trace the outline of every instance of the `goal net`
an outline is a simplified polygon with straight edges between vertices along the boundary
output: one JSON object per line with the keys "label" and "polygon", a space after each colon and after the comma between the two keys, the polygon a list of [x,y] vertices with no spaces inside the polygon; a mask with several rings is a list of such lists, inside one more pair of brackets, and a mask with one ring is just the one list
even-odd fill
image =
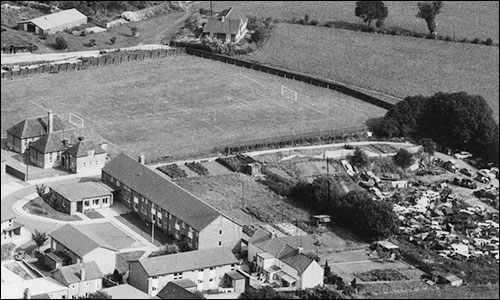
{"label": "goal net", "polygon": [[81,128],[84,127],[84,119],[80,117],[73,113],[69,113],[69,123],[70,123],[76,126]]}
{"label": "goal net", "polygon": [[293,99],[296,103],[297,101],[297,95],[298,95],[296,91],[294,91],[291,89],[284,86],[282,86],[281,89],[281,95],[286,98]]}

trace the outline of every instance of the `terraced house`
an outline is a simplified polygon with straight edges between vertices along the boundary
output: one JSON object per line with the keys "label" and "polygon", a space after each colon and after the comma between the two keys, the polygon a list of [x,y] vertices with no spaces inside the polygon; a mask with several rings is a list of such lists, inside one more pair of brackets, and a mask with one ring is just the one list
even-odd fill
{"label": "terraced house", "polygon": [[139,161],[125,154],[121,153],[107,164],[102,170],[102,181],[115,188],[114,200],[120,201],[139,215],[142,219],[153,222],[166,233],[173,236],[180,241],[184,241],[189,249],[205,249],[221,247],[239,248],[242,235],[242,227],[194,195],[145,166],[143,156],[139,156]]}

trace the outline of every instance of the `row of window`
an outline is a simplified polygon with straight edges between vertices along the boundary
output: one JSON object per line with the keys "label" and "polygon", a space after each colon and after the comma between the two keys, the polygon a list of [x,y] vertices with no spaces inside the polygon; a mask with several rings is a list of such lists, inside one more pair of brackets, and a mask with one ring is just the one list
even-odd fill
{"label": "row of window", "polygon": [[[95,166],[98,166],[99,165],[99,161],[97,159],[95,162]],[[88,164],[89,167],[92,167],[92,161],[89,161]],[[87,167],[87,163],[85,162],[83,162],[83,167]]]}

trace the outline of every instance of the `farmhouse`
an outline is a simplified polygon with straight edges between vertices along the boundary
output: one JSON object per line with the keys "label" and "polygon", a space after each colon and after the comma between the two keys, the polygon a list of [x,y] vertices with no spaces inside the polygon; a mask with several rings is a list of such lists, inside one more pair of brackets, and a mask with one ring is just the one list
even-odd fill
{"label": "farmhouse", "polygon": [[50,249],[52,253],[57,254],[61,252],[70,258],[69,265],[84,263],[94,261],[104,273],[111,273],[114,271],[116,263],[116,254],[117,250],[108,243],[88,230],[82,231],[84,229],[75,227],[69,224],[67,224],[62,227],[49,234],[51,241],[51,245]]}
{"label": "farmhouse", "polygon": [[6,210],[2,210],[1,215],[1,244],[8,243],[10,242],[17,237],[19,237],[23,232],[23,225],[15,221],[14,222],[15,216],[8,214]]}
{"label": "farmhouse", "polygon": [[310,288],[323,284],[323,280],[324,270],[315,260],[303,254],[300,247],[295,248],[287,244],[283,241],[277,238],[273,238],[271,234],[260,229],[259,228],[249,241],[248,250],[248,261],[254,263],[255,268],[260,277],[270,283],[275,283],[282,287],[286,287],[300,289]]}
{"label": "farmhouse", "polygon": [[82,25],[87,23],[87,17],[83,14],[77,10],[75,8],[61,11],[51,14],[32,19],[18,23],[18,30],[21,30],[29,32],[33,32],[40,35],[45,34],[53,34],[60,31]]}
{"label": "farmhouse", "polygon": [[113,201],[112,189],[103,183],[93,182],[85,182],[83,183],[79,183],[64,185],[51,186],[49,189],[55,199],[53,201],[60,201],[62,210],[68,214],[73,215],[77,212],[83,213],[88,210],[93,209],[97,209],[111,206]]}
{"label": "farmhouse", "polygon": [[213,17],[209,17],[207,23],[204,28],[204,33],[208,34],[212,38],[220,39],[226,42],[237,42],[243,38],[247,31],[246,27],[248,19],[240,12],[232,7],[221,12],[218,16]]}
{"label": "farmhouse", "polygon": [[[242,235],[241,226],[232,221],[221,213],[181,187],[161,176],[138,161],[123,153],[122,153],[107,164],[102,170],[102,181],[116,189],[117,191],[114,199],[122,202],[145,220],[151,220],[166,233],[172,235],[177,239],[186,242],[188,249],[205,249],[221,247],[228,247],[233,248],[239,246]],[[140,161],[144,162],[144,156],[139,156]]]}
{"label": "farmhouse", "polygon": [[68,295],[68,299],[74,299],[82,297],[88,297],[90,293],[94,293],[97,291],[102,289],[102,280],[104,276],[102,272],[94,261],[62,267],[56,270],[53,274],[53,278],[64,285],[69,288]]}
{"label": "farmhouse", "polygon": [[217,248],[193,251],[147,258],[129,262],[129,283],[133,286],[147,293],[152,296],[156,296],[169,282],[182,279],[188,279],[195,283],[198,291],[216,289],[224,283],[222,279],[227,272],[234,271],[238,266],[239,262],[233,253],[230,248],[222,247],[224,248]]}

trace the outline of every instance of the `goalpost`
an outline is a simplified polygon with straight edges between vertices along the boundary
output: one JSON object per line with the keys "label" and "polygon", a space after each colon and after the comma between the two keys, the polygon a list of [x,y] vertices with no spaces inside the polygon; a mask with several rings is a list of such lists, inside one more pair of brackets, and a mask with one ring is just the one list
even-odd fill
{"label": "goalpost", "polygon": [[281,88],[281,95],[286,98],[290,98],[294,100],[294,102],[297,102],[298,93],[295,91],[282,85]]}
{"label": "goalpost", "polygon": [[80,117],[73,113],[69,113],[69,123],[70,123],[76,126],[81,128],[84,127],[84,119]]}

